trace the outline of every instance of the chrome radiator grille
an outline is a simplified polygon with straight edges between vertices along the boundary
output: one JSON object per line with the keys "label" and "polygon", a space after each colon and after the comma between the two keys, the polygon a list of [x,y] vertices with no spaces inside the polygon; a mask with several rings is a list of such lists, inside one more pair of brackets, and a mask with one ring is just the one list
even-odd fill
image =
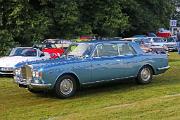
{"label": "chrome radiator grille", "polygon": [[30,67],[27,65],[25,65],[25,66],[21,68],[21,70],[22,78],[26,80],[32,80],[32,71],[31,67]]}

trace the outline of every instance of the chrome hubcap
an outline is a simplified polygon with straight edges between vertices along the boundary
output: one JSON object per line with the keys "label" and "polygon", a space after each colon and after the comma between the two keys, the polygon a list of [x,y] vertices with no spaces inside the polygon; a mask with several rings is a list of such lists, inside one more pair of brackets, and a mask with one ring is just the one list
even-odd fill
{"label": "chrome hubcap", "polygon": [[73,82],[69,79],[63,79],[60,84],[60,88],[61,94],[62,92],[65,96],[66,95],[70,94],[73,90]]}
{"label": "chrome hubcap", "polygon": [[143,81],[148,81],[150,79],[151,75],[151,73],[149,69],[148,68],[144,68],[141,72],[141,77]]}

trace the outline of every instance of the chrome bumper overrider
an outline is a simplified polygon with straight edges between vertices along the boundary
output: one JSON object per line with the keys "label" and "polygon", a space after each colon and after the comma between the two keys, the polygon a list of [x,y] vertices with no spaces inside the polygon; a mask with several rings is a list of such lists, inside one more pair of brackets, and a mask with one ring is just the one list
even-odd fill
{"label": "chrome bumper overrider", "polygon": [[170,66],[165,66],[167,67],[158,68],[156,69],[160,71],[161,70],[166,70],[170,68]]}

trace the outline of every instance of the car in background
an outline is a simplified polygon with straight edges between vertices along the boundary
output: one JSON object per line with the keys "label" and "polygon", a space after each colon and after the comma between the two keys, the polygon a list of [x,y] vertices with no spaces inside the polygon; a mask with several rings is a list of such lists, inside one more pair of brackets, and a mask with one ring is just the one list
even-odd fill
{"label": "car in background", "polygon": [[13,48],[12,51],[11,51],[9,56],[1,57],[0,60],[0,75],[13,75],[13,70],[16,64],[20,63],[21,62],[34,61],[39,60],[48,59],[50,58],[49,54],[44,53],[38,49],[30,47],[15,47],[17,48]]}
{"label": "car in background", "polygon": [[55,44],[57,48],[61,48],[66,49],[68,48],[71,43],[72,45],[72,41],[71,40],[61,39],[46,39],[41,43],[46,44]]}
{"label": "car in background", "polygon": [[176,39],[178,39],[174,36],[171,37],[167,38],[166,39],[166,44],[165,44],[168,48],[169,51],[177,51],[177,46]]}
{"label": "car in background", "polygon": [[154,46],[161,46],[167,51],[168,51],[168,47],[166,45],[166,39],[161,37],[146,37],[149,39],[149,43],[147,44],[150,44]]}
{"label": "car in background", "polygon": [[42,52],[48,53],[50,55],[51,59],[55,59],[60,57],[64,52],[65,51],[64,48],[60,47],[62,48],[59,48],[55,45],[57,44],[51,43],[46,43],[42,44],[36,44],[32,46],[35,48],[40,48],[38,49],[42,50]]}
{"label": "car in background", "polygon": [[76,43],[72,44],[67,50],[64,55],[61,59],[48,60],[36,63],[30,63],[20,67],[16,66],[14,79],[17,84],[22,87],[27,87],[30,92],[35,93],[40,90],[44,91],[49,90],[54,91],[55,95],[60,98],[67,98],[73,96],[76,92],[79,87],[87,85],[92,85],[98,83],[100,83],[117,80],[128,78],[135,78],[137,83],[142,84],[147,84],[151,82],[153,75],[157,75],[165,72],[169,68],[168,63],[168,59],[166,54],[161,54],[145,53],[142,51],[137,43],[125,41],[112,41],[95,41]]}
{"label": "car in background", "polygon": [[154,45],[158,45],[163,46],[166,44],[166,40],[164,38],[160,37],[147,37],[148,40],[149,38],[149,43]]}
{"label": "car in background", "polygon": [[167,38],[171,37],[171,32],[168,30],[163,29],[165,28],[160,28],[158,32],[156,34],[158,37]]}
{"label": "car in background", "polygon": [[165,50],[164,47],[163,47],[159,45],[155,45],[151,44],[150,39],[147,37],[136,37],[138,38],[133,37],[131,38],[126,38],[122,39],[125,40],[135,42],[139,44],[141,49],[145,52],[148,53],[146,52],[151,52],[161,54],[167,54],[166,48]]}
{"label": "car in background", "polygon": [[144,35],[134,35],[133,38],[138,38],[141,37],[139,38],[146,37],[148,36]]}

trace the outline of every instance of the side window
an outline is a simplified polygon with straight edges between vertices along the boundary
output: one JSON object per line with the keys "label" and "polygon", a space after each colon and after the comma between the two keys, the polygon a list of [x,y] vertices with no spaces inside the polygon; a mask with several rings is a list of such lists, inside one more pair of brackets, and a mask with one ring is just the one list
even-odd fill
{"label": "side window", "polygon": [[119,49],[119,55],[134,55],[136,53],[132,47],[128,44],[124,43],[126,44],[120,44],[118,45]]}
{"label": "side window", "polygon": [[118,47],[117,44],[102,44],[97,46],[95,51],[94,52],[93,56],[96,57],[111,56],[118,56],[119,55],[118,51]]}

